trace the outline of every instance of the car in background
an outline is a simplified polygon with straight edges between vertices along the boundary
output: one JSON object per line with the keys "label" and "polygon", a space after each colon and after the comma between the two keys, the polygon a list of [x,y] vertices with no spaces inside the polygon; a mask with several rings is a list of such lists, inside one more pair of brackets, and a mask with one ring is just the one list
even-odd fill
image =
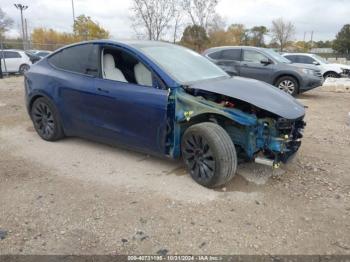
{"label": "car in background", "polygon": [[52,51],[44,50],[31,50],[31,51],[33,54],[42,58],[52,53]]}
{"label": "car in background", "polygon": [[25,83],[26,106],[37,134],[43,139],[49,141],[59,140],[65,136],[78,136],[114,145],[120,145],[147,153],[172,158],[182,157],[193,179],[201,185],[212,188],[223,185],[233,178],[236,171],[238,157],[276,167],[281,163],[286,163],[299,149],[303,135],[305,108],[296,99],[264,82],[238,77],[231,77],[219,67],[194,51],[172,44],[153,41],[130,41],[118,42],[110,40],[95,40],[71,45],[60,49],[31,66],[30,70],[25,74]]}
{"label": "car in background", "polygon": [[44,57],[52,53],[52,51],[42,50],[30,50],[26,51],[26,53],[29,57],[32,63],[33,64],[37,62],[43,58]]}
{"label": "car in background", "polygon": [[18,73],[22,74],[28,70],[29,70],[30,66],[32,63],[30,60],[29,56],[22,50],[12,49],[5,49],[7,50],[0,51],[0,55],[2,71],[5,73]]}
{"label": "car in background", "polygon": [[230,75],[251,78],[263,81],[275,86],[284,91],[292,95],[295,95],[323,85],[323,79],[320,71],[315,65],[295,65],[285,58],[276,52],[270,49],[246,46],[226,46],[224,47],[215,47],[204,51],[203,55],[218,65]]}
{"label": "car in background", "polygon": [[325,79],[330,77],[331,78],[350,77],[350,66],[348,65],[338,64],[334,63],[330,63],[325,59],[315,54],[301,53],[285,53],[282,55],[293,63],[298,64],[308,64],[317,66],[321,71],[323,76]]}

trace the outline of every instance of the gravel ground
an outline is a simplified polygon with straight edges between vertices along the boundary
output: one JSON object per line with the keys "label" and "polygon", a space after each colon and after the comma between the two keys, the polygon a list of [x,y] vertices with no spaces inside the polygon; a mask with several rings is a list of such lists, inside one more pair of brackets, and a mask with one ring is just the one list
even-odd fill
{"label": "gravel ground", "polygon": [[350,93],[320,88],[300,96],[300,100],[307,106],[307,126],[301,149],[293,162],[274,171],[269,168],[253,164],[240,165],[237,176],[223,189],[210,190],[198,185],[189,178],[181,162],[161,159],[76,138],[70,138],[53,143],[43,141],[36,134],[24,108],[23,77],[12,77],[0,81],[0,254],[313,254],[350,254],[350,129],[348,115],[350,108]]}

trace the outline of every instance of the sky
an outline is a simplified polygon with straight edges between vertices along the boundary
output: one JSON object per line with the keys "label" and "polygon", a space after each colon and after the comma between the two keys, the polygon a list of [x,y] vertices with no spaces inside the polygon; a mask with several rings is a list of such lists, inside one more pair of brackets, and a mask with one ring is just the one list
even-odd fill
{"label": "sky", "polygon": [[[314,41],[334,39],[336,34],[344,24],[350,24],[350,0],[220,0],[216,9],[217,13],[223,17],[228,25],[232,23],[242,23],[248,28],[257,25],[263,25],[269,28],[272,20],[281,17],[286,20],[292,22],[296,28],[295,40],[302,40],[306,32],[306,39],[309,40],[311,35],[311,31],[314,31]],[[71,0],[1,0],[0,6],[15,22],[13,27],[8,34],[11,36],[20,36],[20,12],[14,7],[13,3],[21,3],[30,7],[23,12],[28,21],[28,30],[32,29],[36,27],[41,27],[52,28],[60,31],[71,32],[73,20]],[[130,16],[132,0],[74,0],[75,12],[76,16],[83,14],[91,16],[93,20],[98,22],[111,33],[112,38],[123,39],[135,38],[136,35],[132,27],[132,20]]]}

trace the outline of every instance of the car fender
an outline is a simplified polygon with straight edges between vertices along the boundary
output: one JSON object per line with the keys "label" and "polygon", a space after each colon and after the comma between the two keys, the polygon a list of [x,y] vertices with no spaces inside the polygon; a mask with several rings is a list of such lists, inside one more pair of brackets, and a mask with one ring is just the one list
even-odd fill
{"label": "car fender", "polygon": [[335,73],[340,74],[344,71],[341,68],[341,66],[336,64],[324,64],[323,67],[324,71],[323,69],[324,72],[322,73],[324,74],[328,72],[337,72]]}

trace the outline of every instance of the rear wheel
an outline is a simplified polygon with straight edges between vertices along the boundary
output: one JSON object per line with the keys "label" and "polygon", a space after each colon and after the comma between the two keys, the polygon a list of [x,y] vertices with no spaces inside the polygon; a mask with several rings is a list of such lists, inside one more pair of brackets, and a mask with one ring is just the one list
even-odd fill
{"label": "rear wheel", "polygon": [[55,141],[60,139],[64,137],[64,135],[57,109],[55,107],[48,99],[42,97],[35,100],[32,106],[31,111],[31,118],[33,122],[35,130],[42,139],[49,141]]}
{"label": "rear wheel", "polygon": [[25,72],[29,70],[30,66],[27,64],[22,64],[19,68],[19,72],[20,74],[24,74]]}
{"label": "rear wheel", "polygon": [[220,126],[213,123],[206,122],[190,126],[185,132],[182,138],[181,149],[183,158],[192,178],[198,183],[206,187],[213,188],[223,185],[232,179],[235,174],[237,166],[237,159],[235,147],[231,139],[225,130]]}
{"label": "rear wheel", "polygon": [[294,96],[294,95],[298,94],[299,90],[299,86],[298,82],[294,77],[288,76],[282,76],[284,77],[280,77],[276,82],[275,86],[287,93]]}

